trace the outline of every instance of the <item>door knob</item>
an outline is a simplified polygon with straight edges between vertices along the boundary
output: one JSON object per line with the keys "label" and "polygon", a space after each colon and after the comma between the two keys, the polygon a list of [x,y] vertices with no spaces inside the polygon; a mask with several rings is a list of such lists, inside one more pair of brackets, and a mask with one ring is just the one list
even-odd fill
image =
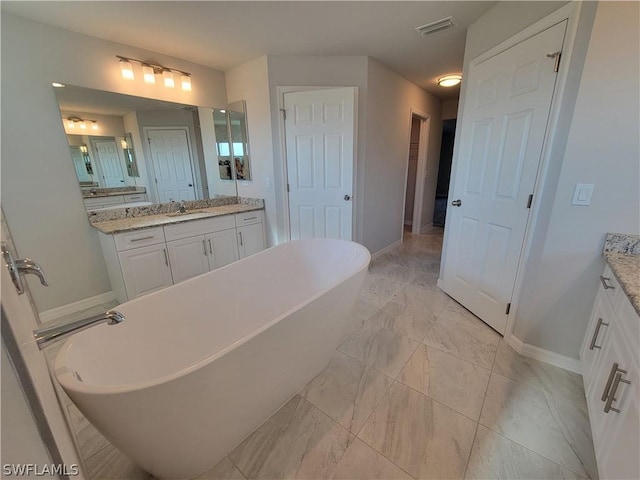
{"label": "door knob", "polygon": [[344,200],[347,201],[349,201],[351,198],[351,196],[347,194],[344,196]]}
{"label": "door knob", "polygon": [[191,183],[188,184],[189,187],[193,187],[193,184]]}
{"label": "door knob", "polygon": [[454,206],[458,207],[462,205],[462,201],[459,199],[458,199],[451,202],[451,205]]}

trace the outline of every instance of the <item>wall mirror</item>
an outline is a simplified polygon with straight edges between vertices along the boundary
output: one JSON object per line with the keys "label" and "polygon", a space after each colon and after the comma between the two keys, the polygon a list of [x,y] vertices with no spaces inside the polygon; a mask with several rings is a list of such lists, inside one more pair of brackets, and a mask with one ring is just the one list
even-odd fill
{"label": "wall mirror", "polygon": [[[216,108],[181,104],[67,85],[55,91],[74,169],[84,197],[88,197],[93,189],[101,188],[136,187],[137,191],[145,191],[148,200],[154,203],[212,198],[220,196],[237,196],[236,179],[249,179],[248,140],[243,102],[236,102],[229,111],[229,125],[224,134],[216,124]],[[220,158],[221,144],[227,144],[229,167],[224,173]],[[230,167],[232,161],[238,163],[240,175]]]}
{"label": "wall mirror", "polygon": [[231,104],[225,109],[213,109],[213,115],[216,138],[216,150],[218,157],[220,179],[227,180],[235,178],[236,180],[247,181],[252,179],[251,174],[248,135],[246,117],[246,102],[239,101]]}

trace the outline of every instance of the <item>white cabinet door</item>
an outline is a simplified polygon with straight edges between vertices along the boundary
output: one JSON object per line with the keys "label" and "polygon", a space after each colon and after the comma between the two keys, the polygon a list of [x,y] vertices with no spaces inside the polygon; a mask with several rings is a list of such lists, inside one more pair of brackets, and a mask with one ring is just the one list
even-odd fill
{"label": "white cabinet door", "polygon": [[172,285],[173,283],[165,243],[152,246],[136,248],[118,253],[119,259],[128,299],[132,299],[137,297]]}
{"label": "white cabinet door", "polygon": [[[638,453],[640,449],[640,411],[639,400],[640,396],[638,364],[634,350],[629,346],[622,328],[613,331],[603,358],[603,364],[596,377],[601,385],[589,396],[592,401],[589,411],[593,432],[594,443],[600,478],[613,479],[623,479],[640,478],[640,469],[638,461]],[[607,389],[607,399],[611,399],[610,408],[606,411],[607,401],[600,398]],[[637,317],[632,320],[638,321]]]}
{"label": "white cabinet door", "polygon": [[593,373],[597,367],[598,362],[607,343],[612,329],[615,329],[615,317],[611,306],[605,297],[604,292],[599,291],[594,306],[591,319],[586,333],[580,356],[585,392],[590,392],[594,379]]}
{"label": "white cabinet door", "polygon": [[173,282],[178,283],[189,278],[205,273],[209,271],[209,264],[207,252],[207,248],[204,235],[203,235],[167,242],[167,248],[172,272]]}
{"label": "white cabinet door", "polygon": [[209,251],[209,266],[210,270],[218,268],[231,263],[239,259],[238,242],[236,239],[236,229],[230,229],[206,235],[206,240]]}
{"label": "white cabinet door", "polygon": [[264,250],[265,246],[263,230],[263,223],[255,223],[257,224],[247,225],[237,228],[239,254],[240,258],[243,258],[258,252]]}

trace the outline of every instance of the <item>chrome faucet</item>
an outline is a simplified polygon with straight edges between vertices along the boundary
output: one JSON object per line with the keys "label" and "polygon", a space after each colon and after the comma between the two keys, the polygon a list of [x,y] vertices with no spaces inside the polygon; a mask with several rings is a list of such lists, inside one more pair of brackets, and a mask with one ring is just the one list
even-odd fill
{"label": "chrome faucet", "polygon": [[179,204],[177,212],[180,213],[186,213],[187,211],[187,210],[184,199],[183,201],[182,199]]}
{"label": "chrome faucet", "polygon": [[71,335],[101,323],[106,323],[109,325],[115,325],[125,321],[125,316],[121,313],[114,310],[109,310],[104,313],[79,320],[62,325],[58,325],[36,330],[33,332],[37,345],[41,350],[54,341]]}
{"label": "chrome faucet", "polygon": [[39,264],[29,258],[19,259],[15,260],[8,246],[5,242],[1,242],[0,249],[5,266],[8,270],[11,279],[19,295],[23,294],[25,292],[20,275],[31,274],[35,274],[39,278],[42,285],[44,286],[48,286],[44,273]]}
{"label": "chrome faucet", "polygon": [[39,264],[32,260],[28,258],[14,260],[15,266],[19,274],[33,274],[37,276],[43,286],[49,286],[47,282],[43,271]]}

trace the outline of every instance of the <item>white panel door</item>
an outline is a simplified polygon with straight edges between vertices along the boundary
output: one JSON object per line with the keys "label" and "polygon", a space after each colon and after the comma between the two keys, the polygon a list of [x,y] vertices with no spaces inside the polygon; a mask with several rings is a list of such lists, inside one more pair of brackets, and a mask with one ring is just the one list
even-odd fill
{"label": "white panel door", "polygon": [[209,252],[209,268],[212,270],[231,263],[239,259],[238,241],[236,237],[236,229],[229,229],[222,231],[213,233],[205,236]]}
{"label": "white panel door", "polygon": [[199,236],[186,238],[167,242],[167,248],[173,281],[174,284],[209,271],[209,260],[205,238],[201,235]]}
{"label": "white panel door", "polygon": [[108,188],[115,187],[121,187],[125,186],[125,181],[117,146],[115,140],[102,140],[94,141],[93,144],[97,155],[98,161],[102,174],[102,178],[104,183],[104,187]]}
{"label": "white panel door", "polygon": [[336,238],[352,240],[352,208],[355,116],[355,88],[339,88],[314,91],[286,93],[284,99],[286,113],[285,124],[286,146],[289,192],[289,208],[292,239],[307,238]]}
{"label": "white panel door", "polygon": [[548,53],[561,51],[566,27],[564,21],[469,69],[460,134],[453,186],[450,193],[445,234],[446,251],[442,284],[446,292],[500,333],[504,333],[507,319],[506,308],[511,299],[529,213],[528,200],[534,189],[557,74],[554,70],[555,59],[548,57]]}
{"label": "white panel door", "polygon": [[148,137],[155,175],[156,185],[160,202],[164,203],[173,201],[192,200],[196,199],[191,156],[186,131],[182,129],[174,130],[148,130]]}

